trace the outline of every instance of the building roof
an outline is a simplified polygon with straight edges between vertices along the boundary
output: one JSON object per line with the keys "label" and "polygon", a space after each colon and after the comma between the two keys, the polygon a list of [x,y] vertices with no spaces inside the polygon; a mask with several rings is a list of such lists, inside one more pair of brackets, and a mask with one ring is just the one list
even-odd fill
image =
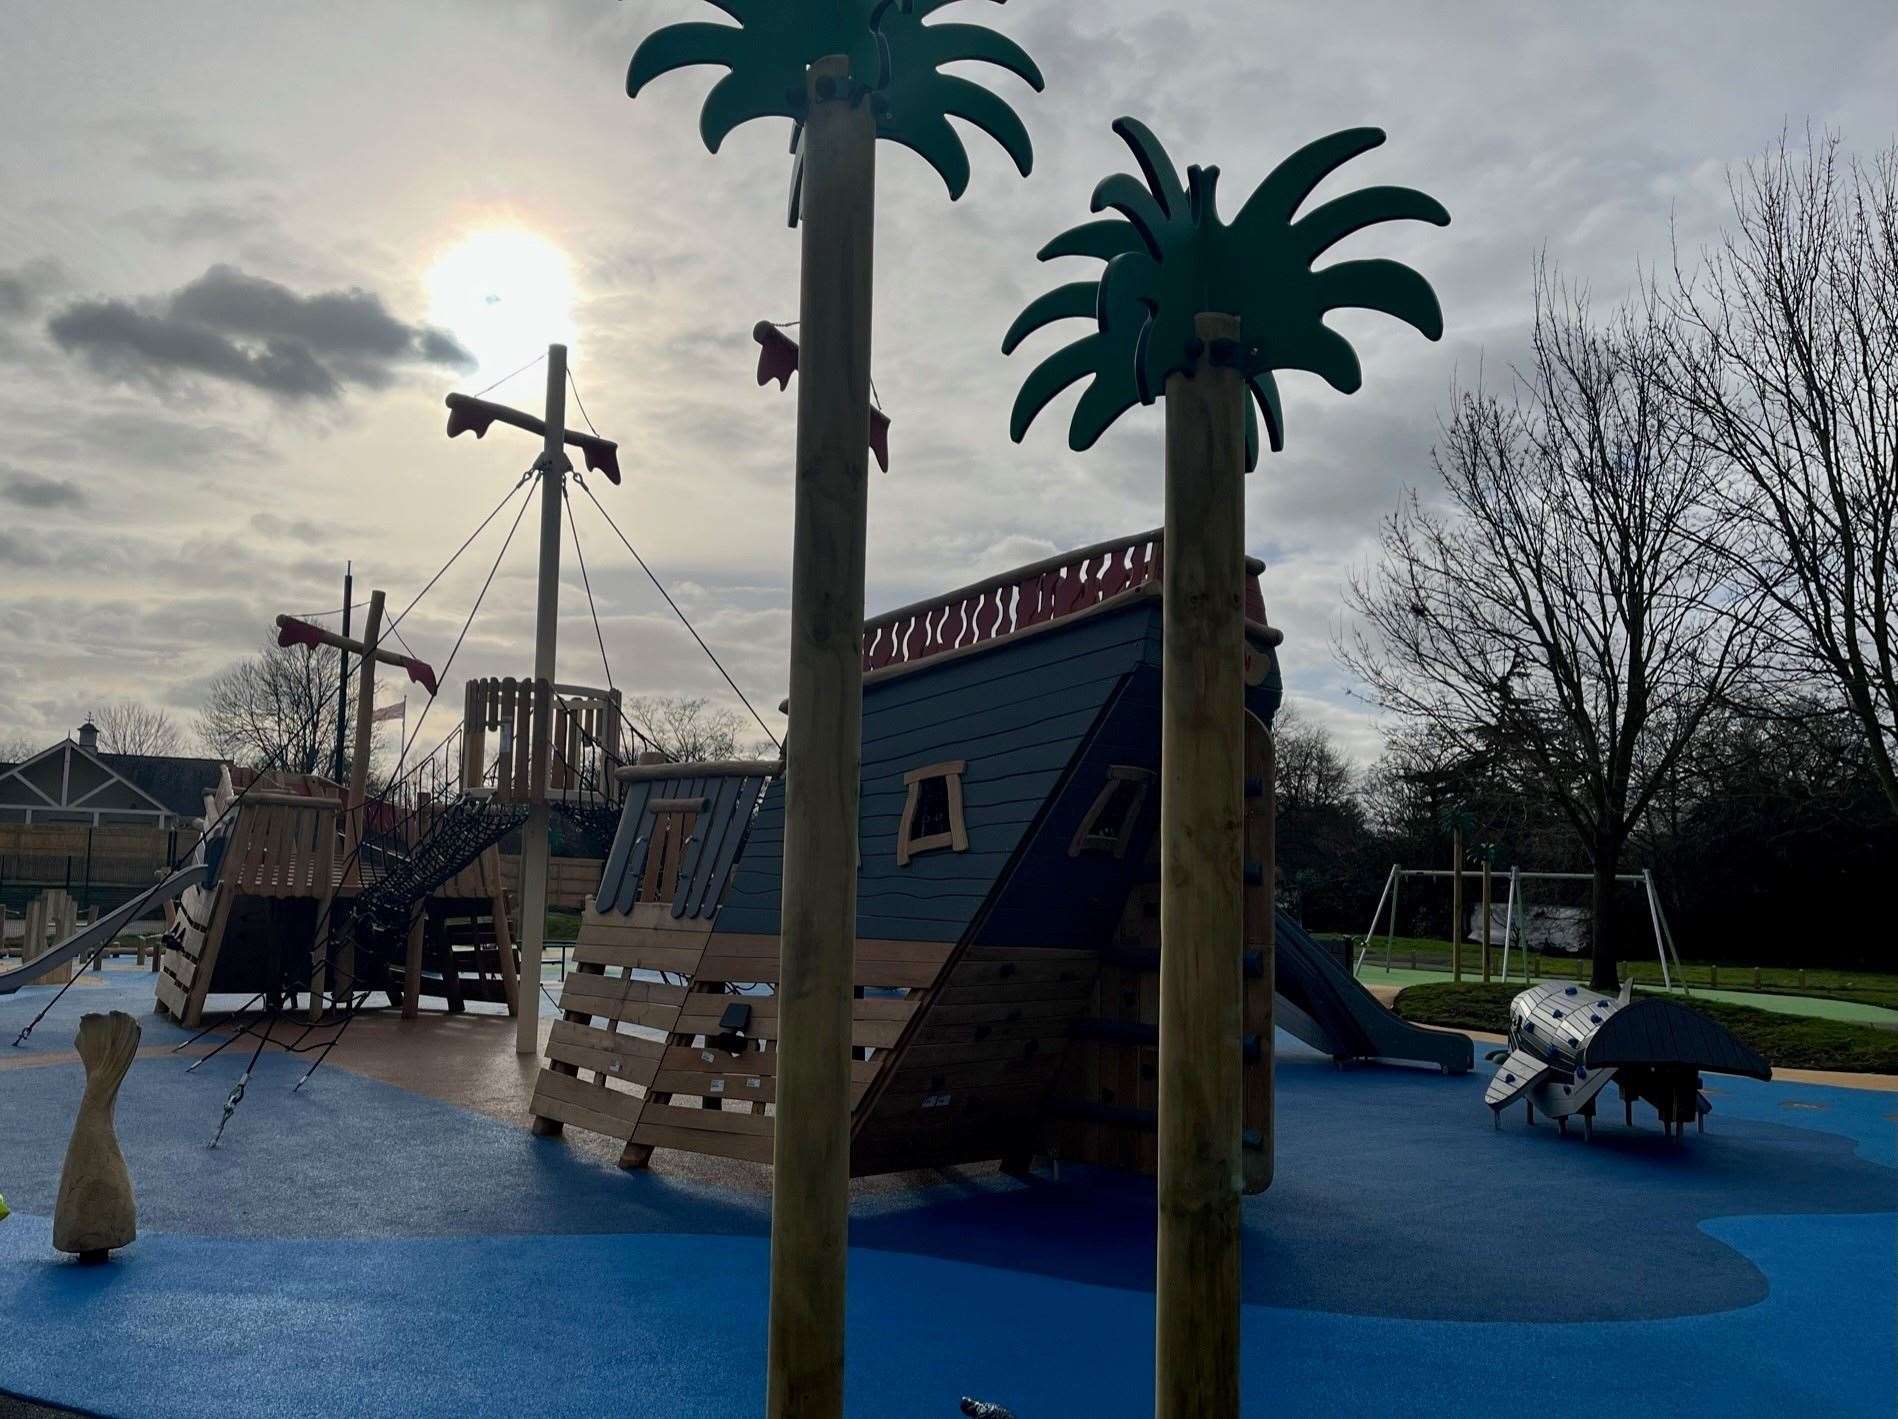
{"label": "building roof", "polygon": [[211,758],[101,753],[92,754],[96,759],[131,782],[174,814],[187,817],[201,817],[204,811],[204,794],[216,787],[223,761]]}
{"label": "building roof", "polygon": [[39,811],[115,812],[160,810],[176,818],[201,818],[204,814],[204,794],[217,786],[222,760],[181,756],[112,754],[92,749],[68,738],[18,763],[0,763],[0,799],[12,806]]}

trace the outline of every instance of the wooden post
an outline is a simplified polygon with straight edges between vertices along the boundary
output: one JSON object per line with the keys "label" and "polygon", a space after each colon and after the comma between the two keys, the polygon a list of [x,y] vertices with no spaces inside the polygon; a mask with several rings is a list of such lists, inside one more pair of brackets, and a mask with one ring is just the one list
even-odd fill
{"label": "wooden post", "polygon": [[404,979],[400,1013],[402,1018],[416,1018],[419,1013],[419,1000],[427,916],[427,899],[423,900],[414,907],[406,944]]}
{"label": "wooden post", "polygon": [[539,572],[529,768],[530,814],[523,828],[521,894],[521,988],[517,990],[517,1054],[538,1054],[538,1011],[548,892],[550,814],[547,799],[556,655],[562,500],[567,462],[563,450],[567,350],[564,345],[549,345],[545,410],[545,442],[541,461],[541,510]]}
{"label": "wooden post", "polygon": [[[343,886],[361,882],[360,847],[367,828],[367,780],[374,729],[375,660],[385,602],[384,591],[372,590],[365,622],[349,780],[343,806],[347,851],[354,864],[345,872]],[[336,943],[329,939],[329,927],[333,917],[333,901],[326,900],[324,910],[319,913],[318,940],[312,965],[309,1017],[314,1021],[322,1016],[328,958]],[[355,989],[353,948],[345,946],[338,954],[338,983],[346,1001]]]}
{"label": "wooden post", "polygon": [[769,1419],[834,1419],[842,1414],[850,1112],[849,1091],[862,693],[861,657],[866,529],[876,124],[867,95],[852,95],[848,57],[829,55],[807,73],[808,118],[802,132],[800,345],[782,915],[778,1094],[775,1126],[767,1406]]}
{"label": "wooden post", "polygon": [[[347,723],[347,682],[349,670],[349,653],[342,649],[339,653],[339,674],[337,716],[334,755],[334,773],[339,783],[345,771],[345,739]],[[353,562],[346,562],[341,617],[341,635],[346,637],[350,636],[353,595]]]}
{"label": "wooden post", "polygon": [[1463,920],[1463,840],[1460,826],[1453,828],[1451,967],[1453,983],[1460,983],[1462,978],[1461,942],[1464,929]]}
{"label": "wooden post", "polygon": [[[1156,1419],[1235,1419],[1239,1412],[1243,819],[1244,387],[1237,369],[1201,357],[1194,371],[1167,380],[1161,794],[1161,964],[1159,1050]],[[1240,338],[1239,320],[1229,315],[1199,314],[1194,325],[1203,347]]]}
{"label": "wooden post", "polygon": [[1491,983],[1490,933],[1491,929],[1492,896],[1491,866],[1486,857],[1482,865],[1481,874],[1482,964],[1482,979],[1484,984]]}

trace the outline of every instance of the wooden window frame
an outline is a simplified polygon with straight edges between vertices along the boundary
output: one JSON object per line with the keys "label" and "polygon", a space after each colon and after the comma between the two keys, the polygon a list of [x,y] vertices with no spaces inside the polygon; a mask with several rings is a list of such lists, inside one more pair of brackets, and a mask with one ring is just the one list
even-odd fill
{"label": "wooden window frame", "polygon": [[[1110,852],[1117,860],[1124,858],[1146,796],[1156,776],[1152,770],[1126,765],[1109,765],[1105,781],[1074,835],[1067,853],[1072,859],[1087,851]],[[1094,832],[1095,825],[1122,789],[1122,784],[1131,784],[1134,797],[1123,818],[1119,831],[1111,834]]]}
{"label": "wooden window frame", "polygon": [[678,889],[678,880],[707,802],[704,797],[672,799],[652,799],[645,807],[652,820],[638,898],[641,903],[670,904]]}
{"label": "wooden window frame", "polygon": [[[907,793],[897,836],[896,859],[899,866],[906,866],[912,857],[920,853],[944,849],[964,853],[968,846],[963,804],[961,777],[967,762],[955,759],[908,770],[904,776]],[[911,833],[920,805],[921,784],[933,778],[946,779],[946,794],[950,826],[949,831],[911,840]]]}

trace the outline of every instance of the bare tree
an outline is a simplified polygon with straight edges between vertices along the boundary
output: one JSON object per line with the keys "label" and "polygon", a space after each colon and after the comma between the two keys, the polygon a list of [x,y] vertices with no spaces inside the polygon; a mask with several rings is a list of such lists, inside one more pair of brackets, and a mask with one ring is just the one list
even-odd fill
{"label": "bare tree", "polygon": [[1672,325],[1664,377],[1671,393],[1694,409],[1693,434],[1732,471],[1728,513],[1745,531],[1738,557],[1773,621],[1778,680],[1797,702],[1811,705],[1814,685],[1828,686],[1867,741],[1875,773],[1893,815],[1898,815],[1898,455],[1898,148],[1887,148],[1869,163],[1841,158],[1837,137],[1827,135],[1796,155],[1784,140],[1731,180],[1735,225],[1695,271],[1676,260],[1672,286],[1658,297]]}
{"label": "bare tree", "polygon": [[1324,726],[1296,711],[1289,703],[1280,708],[1273,721],[1276,802],[1281,813],[1342,810],[1353,801],[1354,770]]}
{"label": "bare tree", "polygon": [[1311,920],[1310,912],[1336,918],[1340,902],[1352,899],[1358,886],[1350,868],[1364,844],[1364,814],[1353,793],[1354,770],[1322,722],[1310,720],[1285,704],[1273,719],[1276,809],[1278,817],[1276,890],[1280,904],[1301,920]]}
{"label": "bare tree", "polygon": [[29,736],[18,733],[10,732],[5,734],[0,734],[0,763],[11,764],[25,761],[47,746],[36,742]]}
{"label": "bare tree", "polygon": [[737,758],[739,753],[739,734],[745,722],[735,710],[715,705],[702,697],[653,695],[626,698],[623,708],[630,723],[659,750],[676,762],[694,762]]}
{"label": "bare tree", "polygon": [[163,756],[177,754],[183,737],[178,725],[168,713],[159,707],[133,701],[120,701],[107,706],[94,716],[101,748],[108,752],[133,755]]}
{"label": "bare tree", "polygon": [[1472,760],[1524,764],[1537,791],[1557,805],[1591,859],[1596,940],[1593,982],[1612,990],[1618,978],[1611,898],[1624,847],[1655,793],[1751,660],[1750,620],[1735,616],[1726,535],[1713,498],[1717,468],[1658,380],[1662,338],[1651,319],[1625,313],[1597,323],[1582,296],[1537,268],[1531,365],[1508,400],[1480,391],[1459,396],[1434,460],[1454,512],[1429,508],[1412,491],[1382,528],[1380,567],[1354,580],[1347,597],[1364,623],[1337,647],[1378,703]]}
{"label": "bare tree", "polygon": [[301,773],[321,773],[330,766],[336,730],[339,658],[335,651],[305,647],[279,647],[271,635],[258,655],[235,663],[212,678],[194,725],[198,736],[213,753],[253,767],[268,766]]}

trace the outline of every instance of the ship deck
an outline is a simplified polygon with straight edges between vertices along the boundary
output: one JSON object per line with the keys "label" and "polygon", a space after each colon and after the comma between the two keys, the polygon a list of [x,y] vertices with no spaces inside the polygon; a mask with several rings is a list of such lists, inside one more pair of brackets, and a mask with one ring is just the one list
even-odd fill
{"label": "ship deck", "polygon": [[[522,1108],[534,1060],[513,1053],[513,1022],[500,1014],[363,1016],[309,1086],[291,1093],[305,1059],[266,1049],[218,1149],[205,1147],[251,1048],[235,1045],[188,1075],[187,1034],[151,1014],[151,976],[126,966],[84,977],[21,1048],[0,1056],[0,1184],[14,1215],[0,1226],[0,1392],[108,1415],[585,1415],[630,1412],[722,1419],[761,1411],[770,1177],[763,1167],[661,1151],[647,1173],[620,1173],[608,1140],[531,1137]],[[1498,1133],[1481,1103],[1487,1070],[1456,1078],[1394,1068],[1340,1069],[1280,1037],[1278,1180],[1244,1209],[1246,1412],[1309,1416],[1537,1412],[1558,1392],[1564,1414],[1888,1415],[1893,1391],[1898,1093],[1714,1078],[1708,1131],[1679,1145],[1608,1120],[1590,1145],[1510,1116]],[[1143,1413],[1151,1382],[1153,1208],[1150,1181],[1072,1166],[1022,1183],[982,1167],[868,1179],[852,1187],[849,1409],[862,1415],[952,1416],[965,1393],[1008,1406],[1022,1419]],[[80,1268],[50,1250],[50,1211],[82,1075],[70,1044],[81,1011],[131,1010],[145,1034],[118,1106],[120,1137],[138,1188],[141,1237],[104,1266]],[[35,986],[0,1004],[0,1028],[9,1040],[51,993]]]}

